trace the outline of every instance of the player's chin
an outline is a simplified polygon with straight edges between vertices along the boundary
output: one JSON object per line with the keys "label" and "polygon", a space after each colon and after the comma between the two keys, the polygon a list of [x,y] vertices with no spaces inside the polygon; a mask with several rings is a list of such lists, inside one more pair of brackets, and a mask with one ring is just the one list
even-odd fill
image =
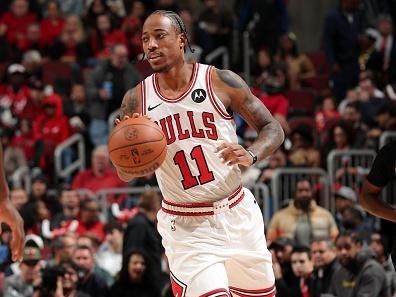
{"label": "player's chin", "polygon": [[168,66],[166,64],[162,63],[149,62],[151,67],[153,71],[157,73],[166,72],[168,70]]}

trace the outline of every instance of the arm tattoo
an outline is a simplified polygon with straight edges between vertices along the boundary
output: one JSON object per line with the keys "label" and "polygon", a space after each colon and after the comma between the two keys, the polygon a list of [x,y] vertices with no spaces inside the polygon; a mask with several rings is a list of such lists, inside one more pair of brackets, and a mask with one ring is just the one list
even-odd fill
{"label": "arm tattoo", "polygon": [[216,69],[217,74],[221,80],[229,86],[233,88],[242,88],[243,86],[242,82],[241,84],[241,79],[237,75],[230,71],[226,70],[222,70]]}
{"label": "arm tattoo", "polygon": [[120,119],[123,119],[126,115],[130,116],[134,113],[138,113],[140,112],[139,105],[139,100],[137,92],[136,87],[134,88],[129,90],[125,95],[122,102],[121,106],[120,115]]}

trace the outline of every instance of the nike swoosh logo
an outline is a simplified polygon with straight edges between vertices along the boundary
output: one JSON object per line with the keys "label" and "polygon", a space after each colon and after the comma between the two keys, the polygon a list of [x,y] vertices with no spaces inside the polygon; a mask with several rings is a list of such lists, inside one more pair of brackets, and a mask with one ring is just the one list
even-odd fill
{"label": "nike swoosh logo", "polygon": [[149,104],[148,108],[148,111],[150,111],[156,108],[162,104],[162,102],[154,106],[150,106]]}

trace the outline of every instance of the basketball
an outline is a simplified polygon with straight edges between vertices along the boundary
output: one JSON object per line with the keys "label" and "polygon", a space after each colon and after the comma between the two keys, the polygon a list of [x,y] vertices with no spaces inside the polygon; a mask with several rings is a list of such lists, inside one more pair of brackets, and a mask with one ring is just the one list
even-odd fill
{"label": "basketball", "polygon": [[137,176],[145,176],[150,174],[160,167],[167,153],[167,145],[165,137],[160,127],[152,121],[144,117],[132,118],[123,121],[115,127],[109,137],[108,148],[110,158],[114,166],[124,171],[125,173]]}

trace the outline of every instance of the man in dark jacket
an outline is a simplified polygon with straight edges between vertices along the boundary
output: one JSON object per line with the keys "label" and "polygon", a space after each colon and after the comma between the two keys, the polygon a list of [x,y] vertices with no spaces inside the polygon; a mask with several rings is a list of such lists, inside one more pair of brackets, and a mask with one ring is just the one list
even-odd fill
{"label": "man in dark jacket", "polygon": [[362,20],[357,10],[359,0],[339,0],[339,6],[328,13],[324,21],[323,38],[323,45],[327,60],[331,70],[331,79],[333,83],[333,93],[338,101],[344,99],[346,90],[357,85],[359,73],[359,64],[358,60],[359,54],[359,35],[363,28]]}
{"label": "man in dark jacket", "polygon": [[94,145],[107,144],[107,136],[108,132],[107,125],[107,117],[120,106],[124,94],[128,89],[137,85],[141,78],[139,73],[134,66],[128,62],[128,51],[125,45],[120,44],[113,47],[110,59],[109,61],[105,61],[97,66],[87,80],[86,87],[87,95],[89,103],[91,115],[91,120],[89,130],[91,140]]}
{"label": "man in dark jacket", "polygon": [[321,295],[329,292],[329,290],[332,278],[336,270],[340,268],[340,265],[336,257],[336,252],[334,243],[330,240],[319,239],[315,240],[311,243],[311,251],[312,259],[314,266],[314,271],[311,277],[310,292],[311,290],[311,297],[320,297]]}
{"label": "man in dark jacket", "polygon": [[127,255],[131,250],[141,250],[145,252],[147,256],[147,273],[153,286],[157,286],[156,291],[160,293],[161,287],[162,272],[161,265],[161,259],[163,252],[161,241],[161,238],[156,228],[156,215],[161,207],[161,200],[159,195],[153,191],[145,191],[139,198],[137,207],[138,209],[138,214],[128,222],[128,225],[124,235],[123,248],[123,256]]}
{"label": "man in dark jacket", "polygon": [[389,297],[389,292],[385,272],[381,266],[374,258],[374,254],[368,249],[363,247],[362,239],[355,233],[344,233],[337,238],[336,243],[337,255],[342,266],[342,267],[335,272],[331,284],[330,293],[337,297],[361,297],[365,296],[370,297]]}

